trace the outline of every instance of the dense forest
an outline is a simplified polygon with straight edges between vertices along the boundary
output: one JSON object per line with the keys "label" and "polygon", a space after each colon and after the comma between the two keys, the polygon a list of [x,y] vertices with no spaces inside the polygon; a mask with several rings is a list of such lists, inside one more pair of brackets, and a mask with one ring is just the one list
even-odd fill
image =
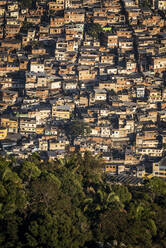
{"label": "dense forest", "polygon": [[0,158],[0,247],[7,248],[28,248],[32,247],[41,248],[71,248],[124,247],[135,248],[150,247],[159,248],[166,247],[166,182],[157,178],[145,181],[144,186],[138,187],[132,187],[121,185],[111,184],[105,181],[103,173],[103,162],[102,160],[87,153],[82,157],[79,153],[70,155],[66,158],[50,162],[42,162],[38,154],[34,154],[25,160],[17,161],[16,158]]}

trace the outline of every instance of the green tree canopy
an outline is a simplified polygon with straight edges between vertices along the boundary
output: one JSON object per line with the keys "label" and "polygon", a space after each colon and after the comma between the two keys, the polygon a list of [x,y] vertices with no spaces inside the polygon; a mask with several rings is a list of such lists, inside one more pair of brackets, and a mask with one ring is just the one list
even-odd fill
{"label": "green tree canopy", "polygon": [[33,3],[33,0],[19,0],[20,3],[23,8],[31,8]]}
{"label": "green tree canopy", "polygon": [[72,145],[74,141],[78,136],[84,137],[82,136],[86,136],[90,133],[90,129],[89,125],[81,120],[75,120],[71,121],[65,124],[64,128],[67,136],[68,138],[71,142]]}
{"label": "green tree canopy", "polygon": [[42,162],[38,154],[34,154],[27,159],[22,161],[12,158],[0,158],[0,247],[7,248],[29,248],[33,247],[38,248],[86,248],[97,247],[97,243],[111,243],[113,247],[123,247],[140,248],[144,247],[155,248],[164,248],[166,244],[166,201],[165,181],[158,178],[154,178],[145,182],[145,185],[141,187],[133,187],[111,184],[104,179],[103,174],[103,160],[87,152],[83,156],[79,153],[71,154],[62,159],[58,159],[50,162]]}
{"label": "green tree canopy", "polygon": [[86,27],[86,32],[91,36],[96,39],[99,39],[102,32],[103,31],[101,25],[97,23],[88,23]]}

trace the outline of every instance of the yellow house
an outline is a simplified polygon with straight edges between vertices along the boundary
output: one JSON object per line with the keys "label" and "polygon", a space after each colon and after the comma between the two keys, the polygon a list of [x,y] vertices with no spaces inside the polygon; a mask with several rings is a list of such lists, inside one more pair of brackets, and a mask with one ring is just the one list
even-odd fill
{"label": "yellow house", "polygon": [[12,120],[8,118],[1,118],[1,126],[8,129],[7,130],[7,131],[12,133],[13,131],[13,133],[17,133],[18,129],[18,124],[17,120]]}
{"label": "yellow house", "polygon": [[105,168],[105,172],[108,172],[112,174],[116,174],[117,170],[117,166],[113,164],[106,164]]}
{"label": "yellow house", "polygon": [[43,127],[36,127],[36,134],[43,134],[44,133],[44,129],[46,128]]}
{"label": "yellow house", "polygon": [[7,128],[0,128],[0,140],[2,140],[6,138],[7,136]]}
{"label": "yellow house", "polygon": [[8,63],[7,66],[7,71],[12,72],[19,71],[19,65],[20,64],[16,65],[13,63]]}

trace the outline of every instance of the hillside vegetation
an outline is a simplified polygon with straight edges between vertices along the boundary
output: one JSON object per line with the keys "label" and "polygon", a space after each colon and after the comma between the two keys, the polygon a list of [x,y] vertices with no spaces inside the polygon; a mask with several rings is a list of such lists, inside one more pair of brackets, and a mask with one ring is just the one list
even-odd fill
{"label": "hillside vegetation", "polygon": [[15,158],[0,158],[0,247],[7,248],[29,248],[33,247],[40,248],[77,248],[81,247],[88,248],[98,247],[97,244],[104,245],[112,244],[112,247],[147,247],[162,248],[166,247],[166,182],[156,178],[146,182],[143,187],[129,187],[122,185],[108,184],[102,175],[103,161],[86,152],[83,158],[80,154],[71,155],[62,160],[57,160],[53,162],[41,162],[38,154],[34,154],[26,160],[17,162]]}

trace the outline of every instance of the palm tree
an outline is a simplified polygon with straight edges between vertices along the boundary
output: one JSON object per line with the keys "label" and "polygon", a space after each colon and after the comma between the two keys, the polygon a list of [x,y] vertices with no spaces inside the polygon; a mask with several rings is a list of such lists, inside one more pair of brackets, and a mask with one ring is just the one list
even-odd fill
{"label": "palm tree", "polygon": [[[124,206],[120,200],[119,196],[112,191],[113,192],[105,192],[107,191],[103,188],[100,188],[96,190],[98,191],[93,191],[93,192],[90,197],[86,198],[84,202],[84,212],[88,214],[92,213],[92,212],[96,214],[97,215],[104,212],[105,211],[110,208],[117,208],[122,209]],[[92,192],[92,189],[91,191]]]}

